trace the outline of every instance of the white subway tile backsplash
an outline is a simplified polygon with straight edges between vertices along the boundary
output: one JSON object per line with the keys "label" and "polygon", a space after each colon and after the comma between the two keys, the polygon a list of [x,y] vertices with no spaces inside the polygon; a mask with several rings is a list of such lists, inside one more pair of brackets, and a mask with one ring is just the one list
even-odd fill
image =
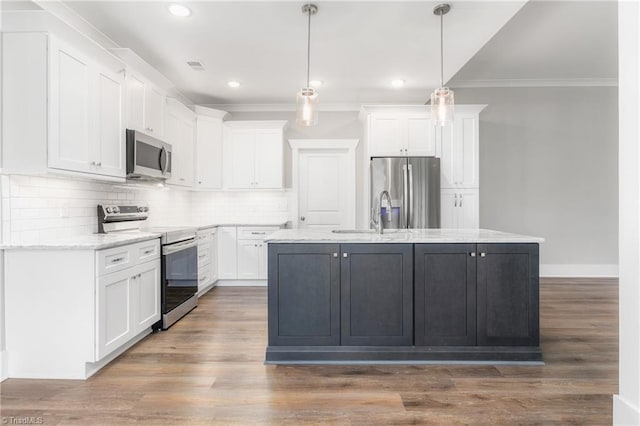
{"label": "white subway tile backsplash", "polygon": [[97,232],[96,205],[120,203],[149,205],[150,215],[144,227],[180,225],[194,223],[211,223],[228,222],[239,223],[284,222],[291,218],[292,194],[287,192],[193,192],[181,189],[170,189],[151,186],[147,188],[135,187],[61,177],[10,175],[0,175],[2,238],[3,243],[16,243],[33,241],[39,239],[51,239]]}

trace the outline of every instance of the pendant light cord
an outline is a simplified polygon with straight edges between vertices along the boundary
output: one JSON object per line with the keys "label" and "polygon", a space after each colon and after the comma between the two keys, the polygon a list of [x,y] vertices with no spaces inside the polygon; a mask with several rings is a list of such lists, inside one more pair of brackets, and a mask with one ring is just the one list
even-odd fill
{"label": "pendant light cord", "polygon": [[443,13],[441,13],[440,16],[440,26],[441,46],[441,88],[444,87],[444,73],[443,69],[444,65],[443,42]]}
{"label": "pendant light cord", "polygon": [[307,83],[306,87],[309,88],[310,76],[310,35],[311,15],[311,9],[309,6],[308,15],[308,37],[307,54],[308,52],[307,59]]}

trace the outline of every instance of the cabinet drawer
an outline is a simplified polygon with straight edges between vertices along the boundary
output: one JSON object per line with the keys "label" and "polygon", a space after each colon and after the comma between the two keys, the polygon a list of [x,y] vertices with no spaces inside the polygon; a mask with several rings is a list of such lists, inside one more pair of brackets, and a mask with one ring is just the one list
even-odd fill
{"label": "cabinet drawer", "polygon": [[105,250],[98,251],[96,254],[98,261],[97,275],[101,276],[125,269],[135,265],[134,251],[132,245],[127,245],[125,246],[117,247]]}
{"label": "cabinet drawer", "polygon": [[208,244],[208,238],[210,234],[210,232],[206,231],[199,231],[196,238],[199,246]]}
{"label": "cabinet drawer", "polygon": [[204,266],[209,264],[211,260],[209,244],[208,246],[207,244],[206,248],[198,246],[198,267]]}
{"label": "cabinet drawer", "polygon": [[160,254],[160,244],[158,239],[138,244],[136,244],[137,250],[136,249],[137,257],[137,263],[140,263],[159,258]]}
{"label": "cabinet drawer", "polygon": [[125,245],[108,249],[97,251],[96,254],[97,263],[96,276],[101,276],[122,270],[136,265],[137,264],[159,258],[160,256],[160,244],[159,239],[154,239],[137,243]]}
{"label": "cabinet drawer", "polygon": [[269,235],[274,232],[280,228],[273,226],[275,227],[238,227],[238,234],[237,238],[240,240],[263,240]]}
{"label": "cabinet drawer", "polygon": [[202,286],[209,284],[211,280],[210,279],[211,274],[210,269],[209,267],[205,267],[207,268],[200,269],[198,275],[198,287],[202,289]]}

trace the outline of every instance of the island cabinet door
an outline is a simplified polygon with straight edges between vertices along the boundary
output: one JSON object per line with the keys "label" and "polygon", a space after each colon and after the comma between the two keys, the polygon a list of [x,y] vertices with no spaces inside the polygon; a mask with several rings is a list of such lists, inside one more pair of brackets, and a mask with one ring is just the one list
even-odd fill
{"label": "island cabinet door", "polygon": [[341,346],[405,346],[413,344],[413,244],[342,244],[341,252]]}
{"label": "island cabinet door", "polygon": [[440,345],[453,346],[476,345],[476,244],[415,244],[415,346]]}
{"label": "island cabinet door", "polygon": [[539,261],[538,244],[477,244],[477,283],[478,323],[477,337],[479,345],[504,346],[539,346]]}
{"label": "island cabinet door", "polygon": [[314,346],[321,345],[338,346],[340,342],[340,267],[339,256],[340,246],[336,244],[268,244],[268,325],[270,346]]}

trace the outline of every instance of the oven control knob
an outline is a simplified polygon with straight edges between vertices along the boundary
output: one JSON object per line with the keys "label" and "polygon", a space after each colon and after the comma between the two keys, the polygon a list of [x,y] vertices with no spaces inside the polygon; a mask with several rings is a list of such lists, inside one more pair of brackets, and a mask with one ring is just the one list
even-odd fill
{"label": "oven control knob", "polygon": [[118,206],[114,206],[116,207],[113,207],[113,213],[119,213],[120,211],[119,207]]}
{"label": "oven control knob", "polygon": [[138,212],[145,212],[145,207],[141,206],[139,207],[138,208]]}
{"label": "oven control knob", "polygon": [[106,212],[110,214],[111,213],[113,212],[113,209],[110,207],[106,207]]}

